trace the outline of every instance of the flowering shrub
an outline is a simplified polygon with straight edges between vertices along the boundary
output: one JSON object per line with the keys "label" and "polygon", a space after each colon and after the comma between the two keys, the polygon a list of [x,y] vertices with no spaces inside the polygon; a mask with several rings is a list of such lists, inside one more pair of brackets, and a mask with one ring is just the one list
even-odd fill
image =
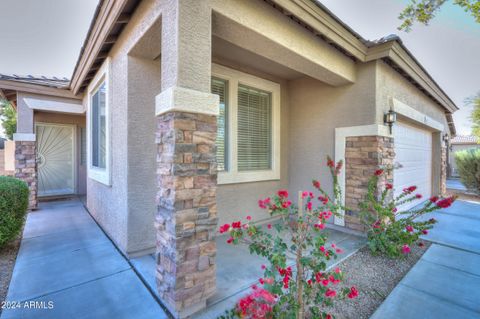
{"label": "flowering shrub", "polygon": [[250,224],[251,217],[247,216],[245,222],[239,221],[221,226],[219,231],[230,235],[226,242],[233,245],[248,244],[251,253],[267,258],[269,265],[262,266],[264,273],[258,284],[252,287],[252,292],[238,302],[237,306],[221,318],[334,318],[322,309],[333,304],[334,298],[356,298],[359,292],[355,287],[338,289],[338,285],[342,280],[343,274],[339,268],[327,271],[327,261],[337,257],[343,251],[334,244],[327,245],[327,235],[324,230],[327,220],[344,208],[339,205],[341,192],[336,179],[342,167],[342,161],[336,164],[328,157],[328,164],[334,183],[334,195],[332,199],[322,188],[319,181],[313,180],[314,191],[306,191],[299,193],[298,206],[293,204],[287,190],[279,190],[275,196],[259,200],[259,207],[268,211],[270,215],[279,217],[281,222],[264,226]]}
{"label": "flowering shrub", "polygon": [[393,258],[399,257],[407,254],[411,252],[411,246],[417,243],[420,247],[424,244],[418,242],[420,235],[426,235],[436,222],[434,218],[426,220],[417,219],[421,216],[439,209],[449,207],[455,200],[454,196],[443,198],[433,196],[420,207],[401,212],[397,210],[397,206],[422,198],[421,194],[415,193],[417,187],[413,186],[403,189],[402,193],[397,196],[393,196],[393,185],[387,182],[382,190],[378,188],[379,181],[385,173],[383,169],[378,169],[369,181],[367,194],[364,202],[359,205],[361,210],[360,217],[367,230],[368,244],[370,251],[374,254],[383,254]]}

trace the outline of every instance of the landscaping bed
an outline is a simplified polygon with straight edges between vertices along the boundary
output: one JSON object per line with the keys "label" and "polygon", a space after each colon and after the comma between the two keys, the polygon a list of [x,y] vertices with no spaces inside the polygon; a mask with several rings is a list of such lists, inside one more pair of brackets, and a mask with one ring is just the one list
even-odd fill
{"label": "landscaping bed", "polygon": [[350,257],[338,264],[338,266],[345,274],[344,280],[338,287],[345,287],[356,286],[359,291],[359,296],[355,299],[338,300],[332,308],[328,311],[335,315],[336,319],[368,319],[381,304],[400,281],[421,257],[430,246],[431,243],[421,240],[424,245],[423,247],[413,246],[411,252],[405,258],[393,259],[382,256],[372,256],[366,246]]}
{"label": "landscaping bed", "polygon": [[[18,238],[7,244],[2,248],[0,248],[0,303],[6,300],[8,289],[13,271],[14,266],[18,251],[20,247],[21,239],[21,235]],[[3,309],[0,306],[0,315]]]}

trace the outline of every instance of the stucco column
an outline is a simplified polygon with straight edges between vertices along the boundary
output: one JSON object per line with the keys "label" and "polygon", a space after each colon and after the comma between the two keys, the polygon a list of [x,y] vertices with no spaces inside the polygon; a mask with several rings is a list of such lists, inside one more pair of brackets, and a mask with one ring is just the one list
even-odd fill
{"label": "stucco column", "polygon": [[21,93],[17,94],[17,133],[14,134],[15,148],[15,177],[26,182],[29,188],[29,209],[33,210],[37,208],[37,180],[36,147],[36,137],[34,133],[34,117],[33,110],[27,106]]}
{"label": "stucco column", "polygon": [[157,152],[157,212],[156,221],[157,245],[157,285],[160,297],[175,317],[184,318],[206,307],[206,300],[215,293],[215,263],[216,247],[214,237],[217,221],[216,195],[217,177],[216,149],[215,144],[217,130],[218,96],[210,94],[211,58],[211,11],[206,1],[171,0],[167,1],[162,20],[162,91],[156,98],[156,108],[157,124],[156,132]]}

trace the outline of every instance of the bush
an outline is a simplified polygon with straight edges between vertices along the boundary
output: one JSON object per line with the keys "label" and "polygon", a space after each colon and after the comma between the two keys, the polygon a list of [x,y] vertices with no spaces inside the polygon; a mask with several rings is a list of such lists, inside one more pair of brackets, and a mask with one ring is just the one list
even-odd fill
{"label": "bush", "polygon": [[480,149],[469,149],[461,151],[455,153],[455,159],[458,170],[461,180],[467,188],[477,193],[480,193]]}
{"label": "bush", "polygon": [[266,210],[272,216],[279,217],[279,223],[262,226],[251,223],[251,217],[247,216],[245,222],[237,221],[221,226],[218,232],[230,234],[226,242],[233,245],[242,244],[249,246],[250,253],[265,257],[269,264],[262,266],[264,274],[257,285],[252,286],[252,292],[240,300],[235,307],[219,318],[225,319],[230,318],[266,319],[311,318],[332,319],[333,315],[326,313],[326,308],[332,306],[336,298],[356,298],[359,293],[356,287],[341,288],[337,285],[343,280],[343,272],[338,268],[327,270],[327,262],[344,251],[333,243],[327,245],[328,233],[324,230],[327,220],[344,208],[340,204],[341,190],[336,179],[342,166],[342,162],[334,163],[329,157],[327,163],[333,178],[334,187],[333,198],[326,193],[318,181],[312,180],[313,190],[299,193],[298,206],[292,203],[287,190],[279,190],[276,195],[259,201],[259,207]]}
{"label": "bush", "polygon": [[[415,244],[422,246],[422,242],[418,242],[421,235],[426,235],[436,222],[434,218],[427,219],[421,217],[436,210],[449,207],[457,198],[453,196],[444,198],[433,196],[422,205],[418,206],[406,211],[398,211],[397,208],[401,205],[422,198],[421,194],[415,194],[417,187],[413,186],[407,187],[397,196],[392,195],[394,192],[393,185],[389,183],[385,183],[383,187],[379,187],[380,179],[385,177],[384,170],[379,168],[369,181],[368,188],[368,192],[365,199],[360,205],[360,217],[367,230],[368,246],[372,254],[376,255],[380,254],[385,255],[391,258],[397,258],[411,253],[411,246]],[[393,169],[387,167],[387,171]]]}
{"label": "bush", "polygon": [[22,227],[28,206],[28,201],[29,191],[26,183],[12,177],[0,176],[0,248],[8,242],[16,238]]}

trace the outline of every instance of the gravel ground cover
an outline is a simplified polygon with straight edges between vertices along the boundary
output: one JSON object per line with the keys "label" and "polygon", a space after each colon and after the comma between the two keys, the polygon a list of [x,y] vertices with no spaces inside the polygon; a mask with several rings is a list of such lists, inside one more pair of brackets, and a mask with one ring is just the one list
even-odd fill
{"label": "gravel ground cover", "polygon": [[0,248],[0,315],[2,311],[1,303],[6,299],[8,289],[14,266],[17,255],[20,245],[21,239],[19,235],[19,238],[11,242],[2,248]]}
{"label": "gravel ground cover", "polygon": [[338,300],[333,307],[329,311],[338,319],[368,319],[380,305],[394,288],[431,245],[428,241],[420,241],[425,245],[422,247],[412,247],[412,252],[404,258],[398,259],[391,259],[387,257],[379,256],[372,256],[367,247],[364,247],[350,257],[338,264],[338,266],[345,274],[344,281],[340,284],[338,288],[356,286],[359,291],[359,296],[355,299]]}

